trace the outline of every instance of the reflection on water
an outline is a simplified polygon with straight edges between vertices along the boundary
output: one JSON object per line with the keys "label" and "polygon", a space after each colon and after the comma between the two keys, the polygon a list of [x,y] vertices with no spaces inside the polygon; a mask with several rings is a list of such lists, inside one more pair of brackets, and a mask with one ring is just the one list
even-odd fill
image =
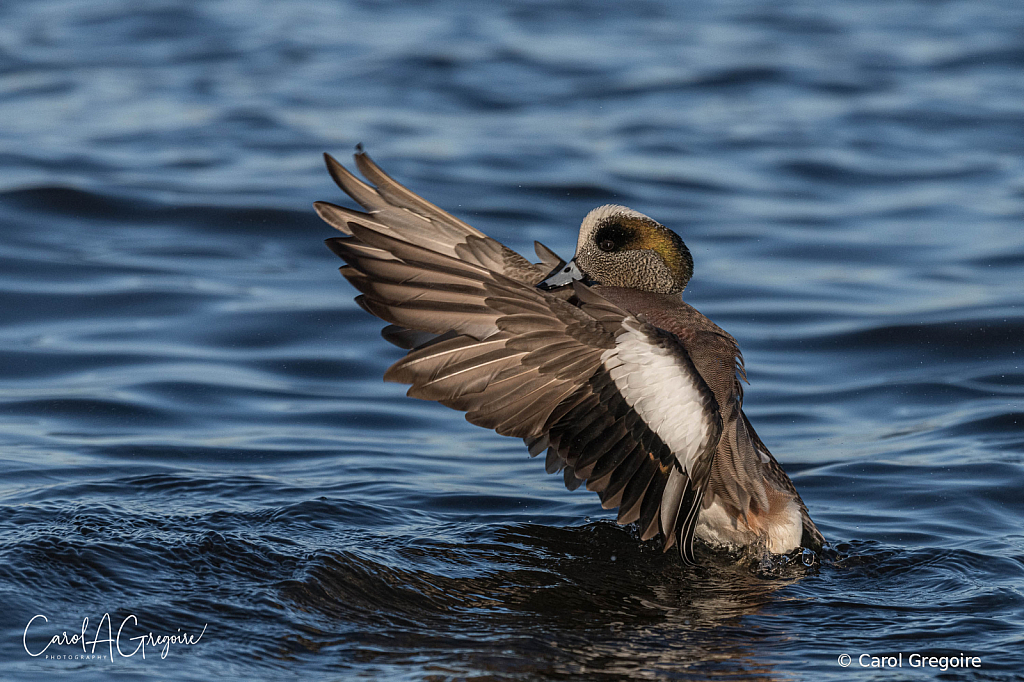
{"label": "reflection on water", "polygon": [[[743,626],[743,617],[756,613],[781,589],[799,579],[803,571],[791,571],[789,578],[768,580],[755,577],[748,567],[726,562],[681,569],[678,560],[637,542],[635,535],[606,522],[565,529],[525,525],[497,529],[490,538],[474,537],[471,545],[424,542],[395,551],[405,569],[380,564],[372,558],[343,552],[323,554],[311,563],[302,579],[284,585],[284,599],[309,617],[308,628],[277,655],[376,650],[371,662],[379,666],[398,666],[424,656],[468,669],[505,673],[515,670],[526,653],[532,675],[554,676],[586,674],[605,677],[683,673],[698,665],[705,675],[735,676],[740,673],[776,679]],[[399,607],[383,611],[381,604]]]}

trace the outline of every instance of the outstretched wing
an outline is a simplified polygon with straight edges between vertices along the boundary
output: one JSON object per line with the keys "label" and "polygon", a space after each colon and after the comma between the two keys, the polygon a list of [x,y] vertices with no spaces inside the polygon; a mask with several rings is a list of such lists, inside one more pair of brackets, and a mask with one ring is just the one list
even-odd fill
{"label": "outstretched wing", "polygon": [[354,221],[396,238],[418,244],[430,250],[481,266],[510,278],[530,284],[536,284],[548,274],[553,266],[545,265],[554,254],[538,242],[537,251],[544,265],[534,265],[520,255],[417,195],[395,181],[378,167],[369,156],[360,150],[354,157],[359,171],[376,186],[370,186],[351,173],[329,154],[324,154],[328,170],[337,185],[368,212],[361,212],[325,202],[315,202],[314,207],[321,218],[343,234],[352,235],[348,223]]}
{"label": "outstretched wing", "polygon": [[363,155],[357,155],[357,164],[379,187],[367,186],[329,159],[332,175],[369,213],[334,207],[327,210],[330,222],[351,237],[328,239],[328,246],[348,263],[341,271],[362,294],[356,300],[368,311],[393,325],[435,336],[388,369],[384,379],[411,384],[408,394],[462,410],[470,422],[527,440],[533,455],[546,449],[567,464],[574,476],[600,495],[605,508],[618,507],[620,523],[639,521],[644,539],[663,532],[666,549],[677,543],[685,560],[692,561],[692,536],[722,426],[716,401],[676,337],[639,319],[580,284],[561,296],[531,286],[546,274],[541,267],[537,279],[504,246],[439,210],[384,175]]}

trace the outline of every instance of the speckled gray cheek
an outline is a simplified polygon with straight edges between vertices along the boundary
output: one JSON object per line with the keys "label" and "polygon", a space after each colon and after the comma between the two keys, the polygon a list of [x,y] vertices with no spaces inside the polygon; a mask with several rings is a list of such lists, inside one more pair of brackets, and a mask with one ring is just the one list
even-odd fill
{"label": "speckled gray cheek", "polygon": [[577,262],[587,275],[595,281],[605,285],[618,286],[662,293],[679,293],[683,289],[676,281],[671,272],[659,255],[651,251],[630,250],[611,254],[606,254],[589,248],[576,255]]}

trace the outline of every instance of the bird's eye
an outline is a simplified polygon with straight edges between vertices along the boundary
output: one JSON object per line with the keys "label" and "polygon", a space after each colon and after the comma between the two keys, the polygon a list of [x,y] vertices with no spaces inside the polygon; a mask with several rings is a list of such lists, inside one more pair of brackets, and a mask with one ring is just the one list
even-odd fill
{"label": "bird's eye", "polygon": [[602,251],[609,252],[614,250],[616,245],[614,241],[610,239],[604,239],[599,242],[598,246]]}

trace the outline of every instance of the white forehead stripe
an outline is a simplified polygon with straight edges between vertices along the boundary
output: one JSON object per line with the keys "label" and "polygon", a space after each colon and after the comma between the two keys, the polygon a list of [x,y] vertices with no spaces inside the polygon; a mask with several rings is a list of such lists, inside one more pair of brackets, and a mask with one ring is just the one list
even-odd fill
{"label": "white forehead stripe", "polygon": [[692,475],[697,458],[706,449],[712,428],[704,407],[706,399],[697,386],[692,369],[686,365],[667,347],[655,342],[633,321],[626,319],[622,324],[624,330],[616,338],[616,345],[602,354],[602,362],[626,402],[672,451],[686,473]]}
{"label": "white forehead stripe", "polygon": [[606,218],[616,215],[646,219],[651,220],[648,216],[627,207],[620,205],[607,204],[596,208],[590,211],[585,218],[583,222],[597,222]]}

